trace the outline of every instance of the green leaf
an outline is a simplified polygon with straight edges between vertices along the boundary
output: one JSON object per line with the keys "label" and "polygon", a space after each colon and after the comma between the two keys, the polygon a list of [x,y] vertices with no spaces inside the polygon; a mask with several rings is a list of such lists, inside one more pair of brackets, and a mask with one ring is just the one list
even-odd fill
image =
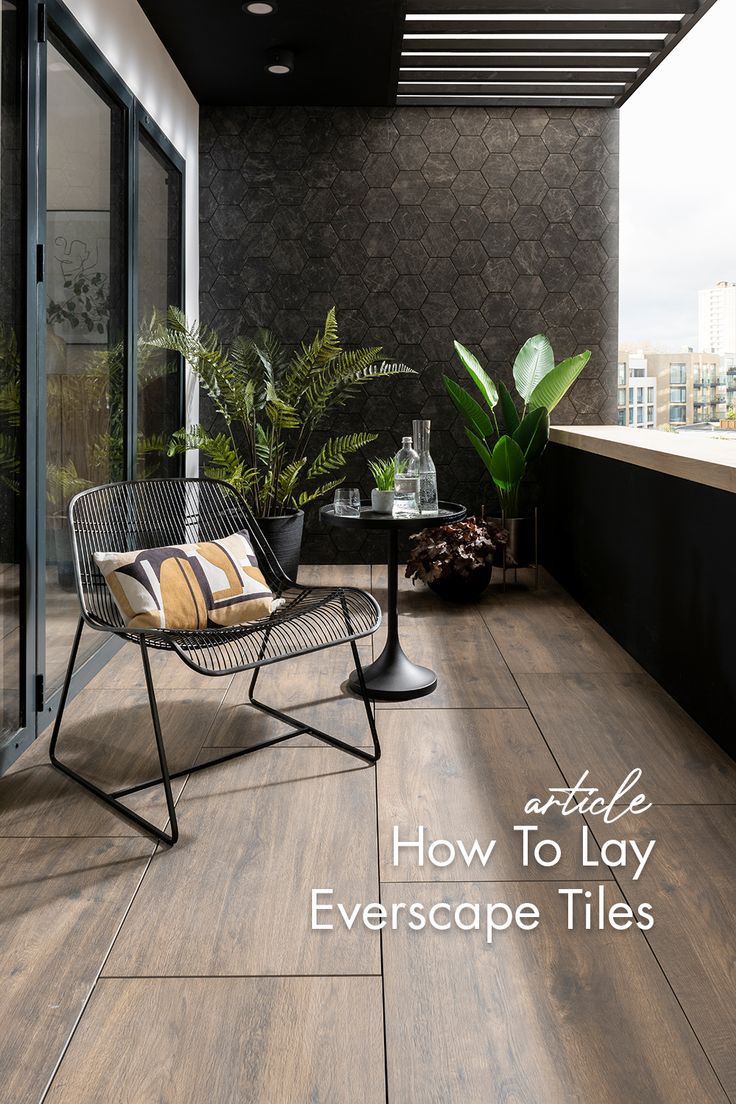
{"label": "green leaf", "polygon": [[522,451],[526,462],[530,463],[541,455],[549,439],[549,415],[545,407],[539,407],[528,413],[522,420],[512,436],[513,440],[518,444]]}
{"label": "green leaf", "polygon": [[344,476],[340,478],[326,483],[311,491],[305,491],[301,493],[297,501],[297,506],[301,508],[309,503],[333,490],[344,482]]}
{"label": "green leaf", "polygon": [[524,475],[526,467],[523,453],[519,445],[511,437],[504,435],[499,439],[494,448],[491,458],[490,472],[494,482],[501,491],[511,491],[518,486]]}
{"label": "green leaf", "polygon": [[308,478],[319,477],[339,469],[346,463],[347,456],[357,451],[377,438],[377,434],[369,433],[355,433],[349,435],[333,438],[325,443],[310,466],[307,474]]}
{"label": "green leaf", "polygon": [[498,402],[498,393],[493,382],[482,367],[476,357],[464,346],[455,340],[454,346],[463,364],[485,400],[492,410]]}
{"label": "green leaf", "polygon": [[465,432],[490,474],[492,475],[492,455],[486,444],[473,431],[466,427]]}
{"label": "green leaf", "polygon": [[493,436],[493,425],[489,417],[477,401],[454,381],[444,374],[443,378],[447,392],[460,413],[474,430],[483,438]]}
{"label": "green leaf", "polygon": [[512,397],[506,385],[500,380],[498,386],[500,400],[506,432],[512,435],[519,426],[520,420],[517,410]]}
{"label": "green leaf", "polygon": [[556,366],[537,384],[528,399],[528,405],[532,409],[542,406],[550,413],[562,399],[579,375],[592,355],[589,350],[567,359]]}
{"label": "green leaf", "polygon": [[530,397],[538,384],[554,367],[554,359],[552,347],[546,336],[539,334],[528,339],[518,352],[513,368],[513,374],[517,390],[526,404],[530,403]]}

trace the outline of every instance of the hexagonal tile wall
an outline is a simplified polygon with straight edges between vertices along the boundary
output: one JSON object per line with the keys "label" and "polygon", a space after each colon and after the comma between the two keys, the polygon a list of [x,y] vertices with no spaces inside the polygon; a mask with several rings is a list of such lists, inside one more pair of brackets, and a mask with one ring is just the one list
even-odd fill
{"label": "hexagonal tile wall", "polygon": [[[340,429],[376,431],[378,438],[367,455],[391,455],[415,416],[431,417],[441,494],[476,510],[492,498],[488,481],[443,390],[442,373],[464,379],[453,353],[453,337],[471,346],[494,376],[511,384],[511,363],[520,343],[537,331],[549,334],[559,360],[583,348],[592,348],[590,365],[559,409],[559,420],[586,424],[613,422],[617,352],[618,180],[618,114],[609,109],[443,107],[357,108],[258,108],[202,108],[200,129],[201,319],[214,327],[225,341],[258,325],[272,328],[289,344],[312,336],[334,302],[345,343],[383,344],[385,355],[402,359],[420,374],[415,378],[380,382],[353,398],[340,414]],[[380,540],[321,529],[312,510],[304,550],[305,562],[381,560]],[[348,467],[347,480],[368,490],[364,456],[356,456]]]}

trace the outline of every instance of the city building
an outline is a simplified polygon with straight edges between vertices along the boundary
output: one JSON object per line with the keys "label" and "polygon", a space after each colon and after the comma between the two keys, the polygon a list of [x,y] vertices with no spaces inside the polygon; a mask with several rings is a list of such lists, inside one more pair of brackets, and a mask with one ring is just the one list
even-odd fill
{"label": "city building", "polygon": [[724,419],[736,403],[736,357],[719,356],[711,352],[684,352],[666,353],[638,350],[619,353],[618,374],[618,424],[639,428],[675,427]]}
{"label": "city building", "polygon": [[736,356],[736,282],[719,281],[714,288],[700,290],[699,295],[699,348],[704,351],[717,353],[722,356]]}

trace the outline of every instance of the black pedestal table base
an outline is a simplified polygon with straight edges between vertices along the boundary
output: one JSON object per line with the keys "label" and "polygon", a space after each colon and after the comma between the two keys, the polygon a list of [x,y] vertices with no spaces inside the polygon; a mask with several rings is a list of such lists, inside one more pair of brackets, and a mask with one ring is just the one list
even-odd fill
{"label": "black pedestal table base", "polygon": [[[321,511],[322,519],[328,524],[349,527],[384,528],[387,532],[387,566],[388,578],[386,619],[387,639],[381,655],[371,664],[363,668],[366,687],[369,697],[379,701],[401,701],[415,699],[432,693],[437,687],[437,675],[430,669],[413,663],[405,653],[401,645],[398,628],[398,534],[400,529],[411,531],[459,520],[466,515],[464,507],[454,504],[440,503],[440,511],[437,515],[408,519],[376,514],[368,508],[362,509],[360,517],[346,517],[334,514],[334,506],[323,507]],[[360,690],[357,672],[353,671],[349,678],[349,686],[356,691]]]}

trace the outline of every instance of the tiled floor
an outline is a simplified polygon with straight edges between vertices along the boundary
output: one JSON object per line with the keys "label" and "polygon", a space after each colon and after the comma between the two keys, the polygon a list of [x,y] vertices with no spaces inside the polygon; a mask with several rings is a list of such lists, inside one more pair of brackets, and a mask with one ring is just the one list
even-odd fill
{"label": "tiled floor", "polygon": [[[181,839],[172,851],[154,846],[47,765],[48,736],[41,738],[0,782],[0,1100],[4,1104],[231,1104],[456,1104],[706,1104],[736,1100],[733,856],[736,850],[736,766],[569,597],[547,580],[539,591],[494,588],[477,607],[451,607],[402,585],[402,635],[411,657],[436,667],[441,682],[434,696],[377,712],[384,753],[377,771],[305,737],[177,781]],[[576,781],[584,770],[607,793],[636,765],[654,806],[646,815],[605,826],[590,817],[592,860],[609,837],[658,841],[640,880],[625,870],[581,866],[580,825],[560,816],[544,818],[545,836],[558,842],[564,855],[557,867],[521,866],[514,829],[529,795]],[[149,775],[153,753],[138,658],[132,647],[96,678],[70,705],[63,752],[110,787]],[[169,656],[153,657],[173,768],[255,740],[274,727],[243,704],[244,678],[200,679]],[[536,931],[499,931],[490,946],[474,931],[371,931],[361,924],[311,931],[311,890],[329,887],[344,905],[535,901],[544,920]],[[352,664],[344,647],[265,672],[261,695],[357,743],[368,743],[360,704],[340,690]],[[656,921],[651,931],[567,930],[559,888],[601,884],[607,904],[652,902]],[[498,841],[490,862],[455,860],[441,867],[392,860],[392,832],[414,833],[424,824],[428,840]],[[386,589],[383,572],[341,567],[304,570],[303,576]],[[148,793],[134,799],[143,814],[163,817],[161,800]]]}

